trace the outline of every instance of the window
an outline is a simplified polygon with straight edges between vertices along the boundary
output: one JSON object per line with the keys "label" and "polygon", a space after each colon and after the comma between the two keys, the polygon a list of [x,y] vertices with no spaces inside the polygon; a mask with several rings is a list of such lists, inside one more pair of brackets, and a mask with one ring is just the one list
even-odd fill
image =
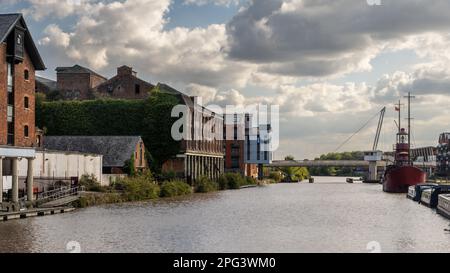
{"label": "window", "polygon": [[14,145],[14,90],[14,66],[10,63],[8,61],[7,66],[7,145]]}
{"label": "window", "polygon": [[7,125],[7,145],[14,145],[14,123],[12,122],[8,122]]}
{"label": "window", "polygon": [[25,137],[29,137],[29,128],[26,124],[24,127],[24,135]]}
{"label": "window", "polygon": [[23,35],[19,34],[17,36],[17,44],[20,45],[22,44],[22,36]]}
{"label": "window", "polygon": [[24,70],[24,78],[27,82],[29,79],[29,70],[25,69],[27,70]]}
{"label": "window", "polygon": [[24,106],[27,110],[29,107],[29,98],[28,97],[24,97]]}
{"label": "window", "polygon": [[135,86],[135,94],[140,94],[140,86],[141,85],[137,84]]}

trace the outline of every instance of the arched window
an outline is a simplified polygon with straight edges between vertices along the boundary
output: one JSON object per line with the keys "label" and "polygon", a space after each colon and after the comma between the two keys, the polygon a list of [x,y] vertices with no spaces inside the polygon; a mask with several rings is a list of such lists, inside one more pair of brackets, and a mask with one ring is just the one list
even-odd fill
{"label": "arched window", "polygon": [[28,125],[25,125],[24,128],[24,135],[25,137],[29,137],[29,129]]}
{"label": "arched window", "polygon": [[24,72],[24,79],[28,81],[29,79],[29,70],[25,69]]}

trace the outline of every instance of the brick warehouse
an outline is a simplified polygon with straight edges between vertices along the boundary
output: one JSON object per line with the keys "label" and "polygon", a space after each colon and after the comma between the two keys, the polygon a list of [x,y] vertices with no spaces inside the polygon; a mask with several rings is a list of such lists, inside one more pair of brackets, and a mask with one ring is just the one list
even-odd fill
{"label": "brick warehouse", "polygon": [[124,65],[118,68],[117,69],[117,75],[105,82],[96,87],[94,92],[96,97],[106,97],[124,99],[144,99],[148,97],[151,91],[155,86],[137,77],[137,73],[130,67]]}
{"label": "brick warehouse", "polygon": [[79,100],[92,99],[93,97],[94,88],[107,81],[106,78],[91,70],[79,65],[75,65],[71,67],[56,67],[57,77],[57,89],[60,93],[61,99],[75,100]]}
{"label": "brick warehouse", "polygon": [[[26,159],[28,162],[27,193],[28,200],[32,200],[33,196],[33,162],[35,155],[35,94],[35,70],[44,70],[45,66],[34,43],[23,17],[21,14],[5,14],[0,16],[0,179],[0,204],[3,200],[3,175],[9,173],[13,176],[11,199],[13,205],[19,203],[18,172],[18,163],[19,159]],[[12,208],[17,209],[17,205]]]}
{"label": "brick warehouse", "polygon": [[203,136],[206,123],[212,119],[215,128],[222,130],[224,123],[223,116],[213,112],[202,106],[196,104],[195,97],[190,97],[175,89],[167,85],[159,83],[158,86],[160,92],[171,94],[178,97],[181,103],[187,106],[188,111],[185,119],[187,135],[187,139],[181,141],[178,155],[172,159],[167,161],[163,165],[163,172],[174,172],[179,177],[184,177],[189,184],[203,176],[217,181],[220,175],[224,173],[224,153],[223,138],[219,139],[205,140],[207,139],[194,140],[194,135]]}

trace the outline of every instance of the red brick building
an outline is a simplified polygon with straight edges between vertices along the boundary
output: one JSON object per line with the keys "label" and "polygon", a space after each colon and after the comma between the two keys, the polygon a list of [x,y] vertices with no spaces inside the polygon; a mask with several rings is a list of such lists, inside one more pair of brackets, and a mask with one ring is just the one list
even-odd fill
{"label": "red brick building", "polygon": [[151,91],[155,86],[143,80],[138,78],[136,72],[130,67],[126,66],[122,66],[117,69],[117,75],[105,82],[104,82],[95,88],[95,97],[107,97],[123,99],[143,99],[148,97]]}
{"label": "red brick building", "polygon": [[[164,163],[162,168],[163,172],[173,172],[179,177],[183,177],[190,183],[197,180],[203,176],[216,181],[224,171],[224,146],[222,136],[218,138],[211,136],[218,130],[222,131],[223,125],[223,116],[212,111],[196,103],[195,97],[190,97],[165,84],[158,84],[159,92],[171,94],[179,98],[180,105],[185,105],[187,111],[184,122],[186,125],[186,138],[180,142],[180,149],[178,155]],[[208,132],[208,127],[213,124],[212,128],[215,132]],[[205,139],[207,132],[212,135]]]}
{"label": "red brick building", "polygon": [[0,194],[0,203],[2,203],[3,195],[3,175],[12,175],[12,203],[18,204],[18,158],[24,158],[28,159],[29,175],[27,178],[28,182],[27,193],[28,199],[32,199],[33,188],[32,164],[35,154],[34,145],[35,147],[35,70],[44,70],[45,66],[34,43],[23,17],[21,14],[2,14],[0,17]]}
{"label": "red brick building", "polygon": [[87,68],[83,67],[79,65],[75,65],[71,67],[60,67],[56,68],[57,76],[57,89],[60,93],[60,97],[63,99],[72,100],[80,100],[93,99],[94,97],[93,93],[95,88],[108,80],[106,78],[91,70]]}

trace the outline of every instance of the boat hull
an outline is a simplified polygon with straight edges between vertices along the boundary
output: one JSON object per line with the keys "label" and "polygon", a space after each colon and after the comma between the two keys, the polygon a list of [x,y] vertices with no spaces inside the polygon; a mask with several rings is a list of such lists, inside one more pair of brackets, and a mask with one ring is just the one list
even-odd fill
{"label": "boat hull", "polygon": [[383,184],[383,191],[393,193],[407,193],[410,186],[414,186],[418,184],[426,182],[426,173],[420,169],[412,166],[400,166],[398,167],[394,167],[387,170],[384,177]]}

